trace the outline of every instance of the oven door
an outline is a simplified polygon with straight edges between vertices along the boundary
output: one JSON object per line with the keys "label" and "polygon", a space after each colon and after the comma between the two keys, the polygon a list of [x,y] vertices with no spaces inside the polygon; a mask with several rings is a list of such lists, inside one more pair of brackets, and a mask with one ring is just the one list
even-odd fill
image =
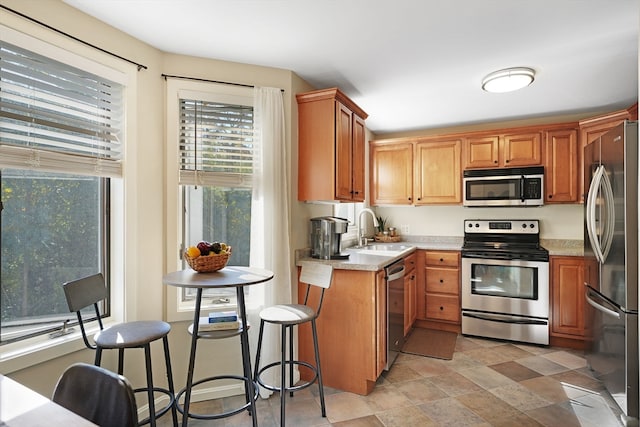
{"label": "oven door", "polygon": [[538,261],[487,259],[462,257],[462,309],[505,315],[527,316],[544,319],[549,319],[549,262]]}

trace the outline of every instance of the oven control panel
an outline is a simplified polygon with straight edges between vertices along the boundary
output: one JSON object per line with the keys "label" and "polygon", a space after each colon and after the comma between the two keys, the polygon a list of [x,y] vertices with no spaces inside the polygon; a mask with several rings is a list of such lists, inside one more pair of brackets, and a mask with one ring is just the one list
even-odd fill
{"label": "oven control panel", "polygon": [[465,234],[474,233],[481,233],[485,234],[489,233],[496,234],[539,234],[539,220],[491,220],[480,219],[476,220],[464,220],[464,230]]}

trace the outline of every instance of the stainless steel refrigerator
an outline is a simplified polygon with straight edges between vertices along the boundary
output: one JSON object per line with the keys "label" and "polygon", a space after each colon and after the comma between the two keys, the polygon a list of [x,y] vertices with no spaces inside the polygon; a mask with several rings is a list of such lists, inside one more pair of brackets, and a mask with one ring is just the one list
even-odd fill
{"label": "stainless steel refrigerator", "polygon": [[588,311],[593,342],[586,359],[595,376],[600,379],[628,418],[637,419],[638,415],[638,244],[638,123],[625,121],[584,148],[585,187],[588,191],[585,197],[585,220],[584,253],[587,269],[585,274],[586,300],[593,309]]}

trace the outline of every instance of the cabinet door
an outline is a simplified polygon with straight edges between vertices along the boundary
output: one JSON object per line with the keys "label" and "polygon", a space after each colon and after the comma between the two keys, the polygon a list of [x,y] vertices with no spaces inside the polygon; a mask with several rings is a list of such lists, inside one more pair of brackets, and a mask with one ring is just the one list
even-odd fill
{"label": "cabinet door", "polygon": [[386,366],[387,360],[387,287],[384,270],[381,270],[376,273],[376,312],[377,316],[376,327],[376,358],[377,376],[380,375]]}
{"label": "cabinet door", "polygon": [[[336,102],[336,135],[335,137],[336,145],[335,196],[337,200],[351,201],[353,197],[352,178],[353,180],[352,169],[353,154],[352,145],[352,120],[353,112],[339,102]],[[323,179],[321,176],[316,179]]]}
{"label": "cabinet door", "polygon": [[371,180],[370,184],[371,200],[371,205],[386,204],[391,204],[408,205],[412,204],[412,192],[413,144],[409,143],[400,143],[398,144],[384,144],[378,145],[372,144],[370,147],[370,172]]}
{"label": "cabinet door", "polygon": [[416,318],[416,279],[415,270],[412,270],[405,275],[404,282],[404,335],[406,336],[410,331]]}
{"label": "cabinet door", "polygon": [[587,327],[586,305],[584,292],[585,265],[582,257],[551,257],[552,316],[552,334],[561,336],[566,335],[578,338],[585,338]]}
{"label": "cabinet door", "polygon": [[545,175],[546,199],[545,203],[574,203],[578,201],[578,151],[577,130],[573,129],[546,132],[546,146]]}
{"label": "cabinet door", "polygon": [[462,202],[461,195],[461,185],[460,160],[462,143],[460,139],[447,140],[449,141],[425,142],[416,144],[416,161],[414,171],[415,182],[414,189],[414,204],[418,205],[433,204],[457,204]]}
{"label": "cabinet door", "polygon": [[354,113],[352,117],[352,131],[353,135],[352,142],[352,201],[357,202],[363,202],[365,197],[365,175],[364,171],[365,153],[365,121],[356,114]]}
{"label": "cabinet door", "polygon": [[465,144],[465,169],[472,168],[491,168],[499,165],[499,136],[488,136],[486,137],[481,137],[467,138]]}
{"label": "cabinet door", "polygon": [[533,133],[504,135],[503,139],[503,166],[510,167],[540,165],[542,164],[542,148],[541,135],[538,131]]}

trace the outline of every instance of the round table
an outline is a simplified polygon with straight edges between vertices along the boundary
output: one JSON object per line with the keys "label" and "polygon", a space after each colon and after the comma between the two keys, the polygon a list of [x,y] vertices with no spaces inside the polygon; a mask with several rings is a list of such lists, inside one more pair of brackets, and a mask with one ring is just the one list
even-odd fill
{"label": "round table", "polygon": [[[199,273],[191,269],[182,270],[170,273],[163,277],[163,283],[167,285],[186,288],[197,288],[197,293],[195,303],[194,318],[192,328],[192,339],[186,388],[177,395],[184,392],[185,398],[183,408],[183,426],[187,427],[188,417],[203,419],[215,419],[235,414],[245,409],[250,408],[254,427],[257,425],[255,398],[256,392],[251,366],[248,333],[246,311],[243,287],[270,281],[273,277],[273,272],[260,268],[236,266],[228,266],[216,272],[208,273]],[[189,409],[193,380],[197,342],[198,338],[222,338],[227,337],[240,334],[242,353],[244,377],[240,377],[245,383],[246,406],[222,414],[208,415],[194,415],[189,413]],[[236,287],[237,302],[241,323],[239,330],[235,331],[214,331],[199,335],[198,328],[203,290]],[[212,377],[198,382],[197,384],[209,380],[224,378],[238,378],[234,376],[225,376],[221,377]]]}

